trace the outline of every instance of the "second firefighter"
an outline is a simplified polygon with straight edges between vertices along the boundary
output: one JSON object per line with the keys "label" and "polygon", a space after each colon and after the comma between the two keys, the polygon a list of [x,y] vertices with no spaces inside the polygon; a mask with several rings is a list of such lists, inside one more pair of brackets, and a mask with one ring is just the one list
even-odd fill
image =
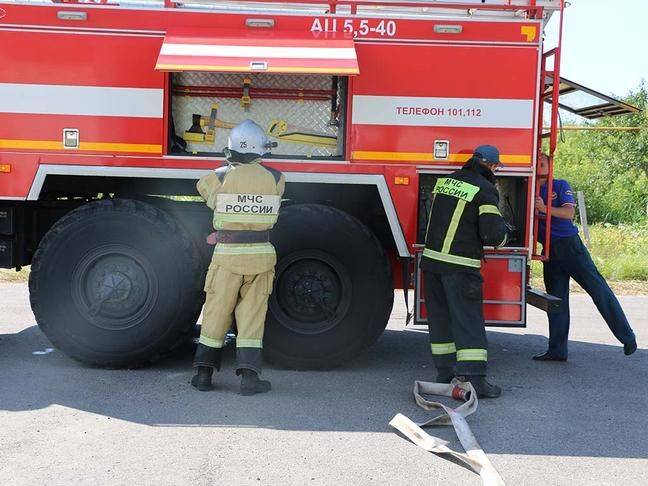
{"label": "second firefighter", "polygon": [[486,381],[487,349],[486,334],[484,325],[481,265],[484,254],[483,246],[503,246],[507,240],[507,226],[498,208],[499,195],[495,185],[494,171],[500,163],[498,150],[492,146],[485,145],[477,148],[468,162],[459,170],[436,181],[426,235],[425,247],[421,264],[424,275],[424,292],[427,311],[432,356],[438,373],[437,382],[449,383],[455,376],[462,380],[471,382],[479,397],[497,397],[502,393],[500,388]]}

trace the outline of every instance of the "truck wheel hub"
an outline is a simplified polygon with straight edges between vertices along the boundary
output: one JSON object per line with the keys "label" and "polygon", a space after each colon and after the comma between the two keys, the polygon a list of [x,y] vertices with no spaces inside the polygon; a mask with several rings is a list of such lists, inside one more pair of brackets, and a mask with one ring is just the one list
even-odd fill
{"label": "truck wheel hub", "polygon": [[131,249],[119,249],[112,246],[95,249],[88,253],[76,267],[73,278],[73,294],[75,303],[88,322],[97,327],[114,330],[130,328],[140,323],[149,314],[157,295],[157,280],[146,259]]}
{"label": "truck wheel hub", "polygon": [[284,326],[296,332],[306,334],[315,334],[323,332],[337,325],[345,315],[350,301],[350,281],[344,267],[325,254],[305,251],[281,261],[277,269],[277,279],[276,288],[270,302],[270,309]]}
{"label": "truck wheel hub", "polygon": [[99,290],[97,293],[97,298],[100,299],[103,295],[107,295],[107,302],[113,302],[111,303],[127,300],[131,293],[133,286],[128,274],[126,274],[113,268],[107,271],[105,270],[101,272],[104,275],[103,282],[97,282]]}
{"label": "truck wheel hub", "polygon": [[339,284],[335,275],[328,269],[318,262],[306,262],[296,265],[287,272],[288,285],[292,286],[292,291],[286,296],[292,305],[290,310],[302,315],[314,317],[321,313],[325,313],[333,305],[339,301]]}

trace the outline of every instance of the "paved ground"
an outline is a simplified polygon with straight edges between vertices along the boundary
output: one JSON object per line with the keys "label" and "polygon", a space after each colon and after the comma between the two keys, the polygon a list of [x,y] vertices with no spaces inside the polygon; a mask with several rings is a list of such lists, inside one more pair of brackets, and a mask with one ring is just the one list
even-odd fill
{"label": "paved ground", "polygon": [[[226,362],[226,372],[220,375],[220,392],[200,393],[189,388],[190,351],[150,369],[135,371],[111,371],[87,368],[56,352],[34,324],[24,284],[0,284],[0,483],[61,485],[82,484],[302,485],[375,484],[480,484],[478,477],[462,467],[425,452],[393,433],[386,424],[399,411],[416,420],[426,415],[413,404],[411,389],[413,380],[433,377],[424,330],[402,326],[404,312],[400,297],[388,329],[370,353],[334,373],[300,372],[267,369],[275,390],[269,395],[244,398],[237,395],[231,355]],[[641,349],[632,357],[625,357],[586,296],[573,297],[573,327],[570,363],[534,363],[529,356],[545,347],[546,317],[531,308],[527,331],[490,331],[491,372],[505,389],[502,399],[481,402],[479,411],[468,419],[473,431],[508,485],[531,484],[645,484],[648,467],[648,340],[648,296],[621,299],[637,330]],[[436,435],[452,440],[452,429],[435,429]]]}

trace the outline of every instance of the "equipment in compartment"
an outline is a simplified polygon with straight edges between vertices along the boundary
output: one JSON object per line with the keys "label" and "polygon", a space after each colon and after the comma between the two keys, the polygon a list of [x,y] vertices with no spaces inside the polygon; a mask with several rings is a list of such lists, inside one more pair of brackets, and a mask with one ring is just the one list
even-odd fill
{"label": "equipment in compartment", "polygon": [[287,76],[267,74],[245,74],[193,72],[174,73],[172,80],[172,113],[176,127],[184,129],[183,138],[187,143],[188,152],[212,154],[220,152],[227,142],[227,130],[248,117],[266,129],[268,136],[276,140],[278,147],[272,155],[300,157],[339,157],[343,155],[343,143],[344,123],[346,84],[331,76]]}
{"label": "equipment in compartment", "polygon": [[241,105],[246,112],[250,110],[251,100],[250,94],[251,78],[244,78],[243,83],[243,94],[241,98]]}
{"label": "equipment in compartment", "polygon": [[183,139],[187,142],[205,142],[205,134],[203,131],[201,126],[202,118],[200,114],[192,114],[192,125],[189,129],[184,132]]}
{"label": "equipment in compartment", "polygon": [[337,147],[337,137],[323,133],[317,133],[311,132],[306,128],[290,125],[286,120],[273,120],[268,130],[268,135],[283,141],[302,144],[330,147]]}
{"label": "equipment in compartment", "polygon": [[[227,130],[231,129],[236,125],[233,123],[225,122],[217,118],[218,110],[218,104],[214,103],[211,107],[210,115],[206,117],[199,114],[192,114],[192,124],[191,128],[184,132],[183,138],[186,142],[205,143],[214,143],[216,135],[216,128],[227,129]],[[203,132],[203,127],[206,127],[207,131]]]}

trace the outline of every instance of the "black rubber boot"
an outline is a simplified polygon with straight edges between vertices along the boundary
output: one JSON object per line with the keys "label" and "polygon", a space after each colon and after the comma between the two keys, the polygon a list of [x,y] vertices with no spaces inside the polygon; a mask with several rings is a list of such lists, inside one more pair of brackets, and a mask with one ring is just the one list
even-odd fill
{"label": "black rubber boot", "polygon": [[196,374],[192,378],[191,385],[196,388],[200,391],[208,391],[213,389],[212,381],[212,377],[214,368],[206,366],[198,366],[196,370]]}
{"label": "black rubber boot", "polygon": [[475,390],[478,398],[496,398],[500,396],[502,391],[501,388],[496,385],[490,383],[486,380],[485,376],[477,375],[471,375],[467,376],[458,377],[461,381],[466,382],[470,382]]}
{"label": "black rubber boot", "polygon": [[242,375],[240,390],[240,394],[244,396],[248,396],[260,393],[265,393],[271,390],[271,383],[266,380],[261,380],[255,371],[247,369],[243,369],[241,373]]}
{"label": "black rubber boot", "polygon": [[439,383],[445,383],[449,384],[455,376],[454,372],[452,368],[437,368],[437,373],[436,382]]}
{"label": "black rubber boot", "polygon": [[634,353],[637,349],[637,342],[635,338],[632,342],[624,344],[624,354],[626,355],[630,355]]}
{"label": "black rubber boot", "polygon": [[210,347],[200,343],[197,346],[192,367],[196,368],[196,372],[191,381],[192,386],[201,391],[208,391],[213,389],[212,382],[213,369],[220,370],[221,362],[222,349]]}

